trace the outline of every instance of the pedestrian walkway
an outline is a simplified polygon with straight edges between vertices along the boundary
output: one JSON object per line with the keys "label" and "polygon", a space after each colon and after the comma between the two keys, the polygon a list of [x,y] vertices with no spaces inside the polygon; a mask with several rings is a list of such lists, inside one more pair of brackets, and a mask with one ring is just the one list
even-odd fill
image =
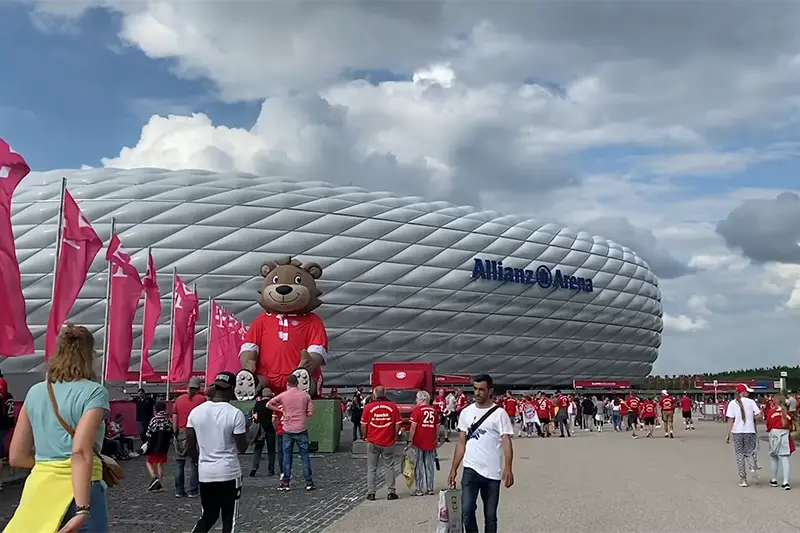
{"label": "pedestrian walkway", "polygon": [[[526,439],[515,438],[515,486],[500,493],[499,530],[510,532],[684,532],[688,531],[719,532],[739,531],[760,532],[797,532],[800,527],[800,476],[795,491],[788,492],[769,487],[769,463],[765,443],[761,444],[759,480],[752,480],[749,488],[740,488],[731,445],[725,443],[725,424],[708,422],[697,424],[697,431],[687,432],[678,426],[675,439],[666,439],[657,431],[653,438],[633,440],[628,434],[577,432],[572,438]],[[399,501],[385,501],[385,490],[379,491],[377,502],[365,501],[326,529],[324,533],[382,533],[435,532],[438,496],[412,497],[407,495],[398,480]],[[447,444],[440,449],[442,469],[437,475],[437,488],[445,488],[454,444]],[[800,466],[795,459],[798,477]]]}

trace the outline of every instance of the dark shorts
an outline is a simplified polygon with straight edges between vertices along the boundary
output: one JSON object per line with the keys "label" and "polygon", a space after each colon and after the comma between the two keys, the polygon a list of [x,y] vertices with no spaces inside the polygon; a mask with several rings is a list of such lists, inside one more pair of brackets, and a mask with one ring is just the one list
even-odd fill
{"label": "dark shorts", "polygon": [[637,424],[638,422],[638,416],[634,413],[630,413],[630,411],[627,415],[627,418],[628,424],[632,426]]}
{"label": "dark shorts", "polygon": [[692,418],[692,414],[691,411],[682,411],[682,415],[684,419],[690,419]]}
{"label": "dark shorts", "polygon": [[10,429],[0,429],[0,459],[6,459],[8,456],[8,452],[7,448],[8,442],[8,436],[11,431]]}
{"label": "dark shorts", "polygon": [[540,418],[540,424],[545,425],[549,424],[550,423],[550,419],[548,418]]}
{"label": "dark shorts", "polygon": [[651,426],[655,425],[655,418],[644,418],[643,421],[645,426]]}

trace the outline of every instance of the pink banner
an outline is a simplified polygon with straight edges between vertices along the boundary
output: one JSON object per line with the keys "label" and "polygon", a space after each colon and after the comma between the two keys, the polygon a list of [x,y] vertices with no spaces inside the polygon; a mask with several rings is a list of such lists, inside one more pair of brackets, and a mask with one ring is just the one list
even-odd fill
{"label": "pink banner", "polygon": [[108,332],[106,363],[106,374],[105,379],[109,381],[125,381],[130,364],[133,346],[133,325],[143,286],[138,272],[131,262],[131,257],[122,247],[122,243],[117,235],[113,235],[107,250],[106,258],[110,263],[112,268]]}
{"label": "pink banner", "polygon": [[0,137],[0,297],[3,303],[3,311],[0,315],[0,356],[10,357],[34,354],[34,340],[26,322],[26,308],[21,286],[21,276],[16,254],[14,238],[11,222],[11,205],[13,193],[18,185],[30,172],[30,168],[22,156],[12,150],[13,149]]}
{"label": "pink banner", "polygon": [[141,376],[143,379],[155,375],[154,369],[149,361],[149,351],[156,333],[156,329],[162,312],[161,298],[157,280],[156,268],[152,254],[149,252],[147,272],[143,284],[145,295],[143,326],[142,352],[141,357]]}
{"label": "pink banner", "polygon": [[217,374],[224,371],[237,372],[242,368],[239,361],[239,350],[244,342],[246,331],[244,324],[228,311],[212,301],[211,306],[211,323],[209,327],[209,340],[206,365],[206,383],[212,383]]}
{"label": "pink banner", "polygon": [[197,295],[190,290],[177,275],[174,290],[174,306],[173,343],[169,369],[170,383],[183,383],[188,381],[192,374],[194,355],[195,326],[199,313],[199,301]]}
{"label": "pink banner", "polygon": [[102,247],[102,242],[86,218],[69,192],[65,190],[62,226],[62,237],[60,245],[60,252],[56,274],[54,295],[46,333],[46,359],[50,358],[55,352],[58,334],[82,288],[93,260]]}

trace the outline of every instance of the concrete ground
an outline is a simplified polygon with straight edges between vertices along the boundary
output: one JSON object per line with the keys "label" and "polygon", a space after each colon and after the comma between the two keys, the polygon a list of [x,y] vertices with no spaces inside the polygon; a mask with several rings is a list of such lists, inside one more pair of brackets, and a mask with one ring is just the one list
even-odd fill
{"label": "concrete ground", "polygon": [[[526,532],[717,532],[741,531],[758,532],[797,532],[800,528],[800,481],[790,493],[769,486],[769,461],[766,442],[760,442],[759,462],[763,467],[756,478],[750,476],[750,487],[740,489],[731,445],[725,443],[725,425],[701,421],[694,432],[686,432],[679,425],[675,439],[665,439],[660,431],[651,439],[632,440],[629,435],[607,431],[600,434],[579,431],[570,439],[514,439],[515,455],[514,466],[515,486],[501,491],[498,527],[503,531]],[[399,500],[391,502],[385,499],[386,489],[379,490],[377,502],[364,501],[326,529],[325,533],[383,533],[432,532],[436,530],[438,496],[409,497],[399,477],[398,486]],[[445,488],[454,444],[447,444],[439,450],[442,468],[437,474],[437,488]],[[479,523],[482,529],[482,512],[479,507]]]}

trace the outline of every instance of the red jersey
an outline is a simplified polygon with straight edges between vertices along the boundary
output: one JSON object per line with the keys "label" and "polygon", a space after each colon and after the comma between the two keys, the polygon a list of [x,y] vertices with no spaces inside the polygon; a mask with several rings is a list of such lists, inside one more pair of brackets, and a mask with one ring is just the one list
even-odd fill
{"label": "red jersey", "polygon": [[503,407],[508,415],[512,420],[516,417],[518,405],[518,403],[516,399],[512,397],[506,397],[503,401]]}
{"label": "red jersey", "polygon": [[553,408],[553,404],[550,400],[546,398],[542,398],[536,402],[536,406],[537,416],[542,420],[549,420],[551,417],[551,412]]}
{"label": "red jersey", "polygon": [[620,404],[620,414],[623,416],[627,415],[629,409],[627,403],[624,401],[623,400]]}
{"label": "red jersey", "polygon": [[194,408],[206,401],[206,397],[199,393],[190,398],[188,392],[179,396],[174,403],[174,413],[177,419],[177,429],[186,429],[189,414]]}
{"label": "red jersey", "polygon": [[[791,417],[789,413],[785,411],[783,412],[773,407],[767,409],[765,417],[766,427],[767,431],[770,431],[774,429],[791,429]],[[788,422],[786,426],[784,426],[781,419],[782,415]]]}
{"label": "red jersey", "polygon": [[273,415],[275,418],[275,422],[274,426],[276,431],[276,435],[282,436],[284,432],[283,427],[283,413],[280,411],[273,411]]}
{"label": "red jersey", "polygon": [[557,405],[560,411],[560,409],[566,409],[569,407],[570,403],[570,399],[566,395],[562,395],[557,398],[556,406]]}
{"label": "red jersey", "polygon": [[656,418],[656,405],[653,401],[648,399],[641,404],[642,418],[645,419]]}
{"label": "red jersey", "polygon": [[[320,317],[314,313],[303,315],[283,315],[267,313],[258,316],[248,329],[243,350],[255,350],[259,356],[255,374],[266,376],[271,383],[271,389],[277,395],[285,390],[288,377],[299,366],[302,349],[319,354],[326,358],[328,346],[327,332]],[[317,369],[311,377],[317,382],[317,390],[322,391],[321,370]]]}
{"label": "red jersey", "polygon": [[675,401],[672,397],[667,395],[668,396],[662,396],[659,401],[659,406],[663,412],[670,412],[674,411],[675,407]]}
{"label": "red jersey", "polygon": [[692,412],[693,402],[689,397],[685,396],[683,397],[682,397],[680,401],[681,409],[684,412]]}
{"label": "red jersey", "polygon": [[366,424],[367,428],[365,440],[377,446],[386,447],[394,445],[397,437],[397,428],[396,424],[401,421],[400,411],[395,403],[384,399],[371,402],[365,406],[361,420],[362,424]]}
{"label": "red jersey", "polygon": [[8,398],[8,385],[7,381],[4,377],[0,377],[0,396],[4,403]]}
{"label": "red jersey", "polygon": [[416,448],[426,451],[432,451],[436,449],[438,433],[438,416],[436,411],[432,406],[419,405],[412,411],[410,419],[412,423],[416,423],[415,433],[412,443]]}
{"label": "red jersey", "polygon": [[629,409],[635,413],[639,414],[639,409],[641,405],[641,401],[636,397],[632,396],[627,399],[627,404]]}
{"label": "red jersey", "polygon": [[465,396],[467,395],[462,394],[462,395],[456,397],[456,412],[459,413],[466,407],[470,404],[469,399]]}
{"label": "red jersey", "polygon": [[446,406],[447,404],[445,396],[436,396],[432,403],[433,407],[440,413],[444,413],[446,410]]}

